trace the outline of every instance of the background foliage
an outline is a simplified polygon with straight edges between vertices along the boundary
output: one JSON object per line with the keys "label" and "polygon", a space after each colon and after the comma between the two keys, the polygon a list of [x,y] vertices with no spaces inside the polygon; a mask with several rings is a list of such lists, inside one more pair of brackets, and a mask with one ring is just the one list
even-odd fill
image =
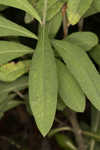
{"label": "background foliage", "polygon": [[[99,42],[100,34],[99,27],[100,23],[99,19],[100,15],[100,1],[98,0],[43,0],[22,0],[24,1],[16,0],[13,1],[9,0],[0,0],[0,75],[0,120],[1,128],[3,128],[2,124],[6,123],[6,118],[11,122],[6,124],[9,125],[15,123],[15,128],[22,125],[27,127],[27,131],[20,135],[13,134],[15,135],[10,136],[1,131],[0,137],[1,141],[1,148],[4,141],[14,148],[23,150],[28,149],[33,149],[33,140],[38,145],[38,140],[40,140],[41,145],[41,149],[57,149],[57,147],[67,150],[99,150],[100,135],[99,131],[100,117],[100,53],[100,46]],[[56,141],[54,145],[49,140]],[[29,143],[22,144],[29,139]],[[10,130],[7,127],[7,133]],[[18,116],[14,115],[18,113]],[[13,118],[10,121],[9,118]]]}

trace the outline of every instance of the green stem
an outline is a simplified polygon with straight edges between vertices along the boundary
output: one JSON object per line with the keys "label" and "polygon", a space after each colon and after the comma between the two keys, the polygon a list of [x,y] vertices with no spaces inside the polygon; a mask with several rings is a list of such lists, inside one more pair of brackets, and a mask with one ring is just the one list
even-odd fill
{"label": "green stem", "polygon": [[47,9],[48,0],[44,0],[44,8],[43,15],[43,19],[42,24],[45,25],[46,21]]}
{"label": "green stem", "polygon": [[[48,135],[48,137],[52,137],[53,136],[57,133],[59,132],[68,131],[73,132],[73,129],[71,127],[67,126],[59,128],[58,128],[51,130],[51,131]],[[100,136],[95,133],[87,131],[82,130],[82,134],[88,137],[94,138],[96,141],[100,142]]]}
{"label": "green stem", "polygon": [[[96,132],[98,128],[100,119],[100,112],[98,111],[97,110],[96,121],[94,125],[93,131]],[[95,140],[93,138],[90,143],[90,150],[94,150],[95,144]]]}
{"label": "green stem", "polygon": [[66,127],[57,128],[52,130],[51,131],[48,135],[48,137],[51,137],[57,133],[63,131],[71,131],[72,133],[72,128],[66,126]]}

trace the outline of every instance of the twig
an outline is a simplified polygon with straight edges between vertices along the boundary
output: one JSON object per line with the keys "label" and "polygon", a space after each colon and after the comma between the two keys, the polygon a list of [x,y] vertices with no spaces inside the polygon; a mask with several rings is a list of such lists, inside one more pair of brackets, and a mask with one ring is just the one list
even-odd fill
{"label": "twig", "polygon": [[69,25],[70,25],[67,18],[66,14],[67,4],[65,3],[62,8],[62,12],[63,22],[63,28],[64,34],[64,38],[67,36],[68,32]]}
{"label": "twig", "polygon": [[83,30],[84,20],[85,19],[81,18],[78,24],[78,30],[81,31]]}
{"label": "twig", "polygon": [[78,149],[81,150],[86,150],[86,148],[84,140],[82,136],[82,132],[79,126],[77,119],[76,113],[72,111],[69,109],[68,109],[67,113],[69,114],[66,116],[70,117],[68,118],[73,128],[73,131],[75,136],[76,142],[78,146]]}
{"label": "twig", "polygon": [[20,92],[21,91],[15,90],[15,92],[18,96],[24,100],[25,100],[25,99],[24,95]]}

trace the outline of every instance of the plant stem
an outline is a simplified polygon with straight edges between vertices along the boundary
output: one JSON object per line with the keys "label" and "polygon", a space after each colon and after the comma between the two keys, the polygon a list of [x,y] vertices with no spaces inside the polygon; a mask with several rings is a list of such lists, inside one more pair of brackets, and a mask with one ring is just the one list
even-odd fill
{"label": "plant stem", "polygon": [[76,142],[78,146],[78,149],[81,150],[86,150],[86,148],[84,140],[82,136],[82,132],[79,126],[77,119],[76,113],[72,111],[71,111],[69,108],[67,112],[68,114],[69,120],[73,128],[73,131],[75,136]]}
{"label": "plant stem", "polygon": [[78,28],[80,32],[81,31],[83,30],[84,20],[85,19],[81,18],[78,24]]}
{"label": "plant stem", "polygon": [[[55,135],[56,133],[66,131],[73,132],[73,129],[72,128],[68,126],[63,126],[65,127],[56,128],[52,130],[51,131],[48,135],[48,137],[51,137]],[[100,136],[93,132],[89,132],[89,131],[82,130],[81,133],[82,131],[82,135],[84,135],[88,137],[94,138],[96,141],[100,142]]]}
{"label": "plant stem", "polygon": [[44,5],[43,18],[42,25],[45,25],[46,21],[47,8],[48,0],[44,0]]}
{"label": "plant stem", "polygon": [[62,12],[63,22],[63,26],[64,38],[67,36],[68,32],[69,25],[68,20],[66,16],[66,14],[67,4],[65,3],[62,8]]}
{"label": "plant stem", "polygon": [[73,131],[72,128],[66,126],[66,127],[57,128],[52,130],[51,131],[48,135],[48,137],[51,137],[57,133],[63,131]]}
{"label": "plant stem", "polygon": [[[93,131],[96,132],[98,128],[100,119],[100,112],[98,111],[97,110],[96,121],[97,122],[95,122]],[[95,144],[95,140],[93,138],[90,143],[90,150],[94,150]]]}

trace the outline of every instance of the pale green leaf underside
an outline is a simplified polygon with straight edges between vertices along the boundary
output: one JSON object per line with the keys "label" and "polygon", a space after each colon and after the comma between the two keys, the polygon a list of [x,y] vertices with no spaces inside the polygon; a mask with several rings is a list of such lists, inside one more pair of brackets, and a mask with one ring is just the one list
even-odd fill
{"label": "pale green leaf underside", "polygon": [[53,123],[56,110],[57,98],[57,80],[56,69],[56,65],[53,52],[48,39],[47,33],[44,28],[40,30],[41,31],[38,42],[36,50],[32,60],[32,65],[30,70],[29,79],[29,84],[30,88],[29,89],[30,105],[31,109],[38,127],[42,135],[45,136],[49,131]]}
{"label": "pale green leaf underside", "polygon": [[91,5],[93,0],[69,0],[68,3],[67,15],[68,17],[69,23],[73,25],[77,23],[84,14],[89,8]]}
{"label": "pale green leaf underside", "polygon": [[57,60],[58,79],[59,83],[58,81],[59,85],[59,93],[62,99],[67,106],[73,110],[77,112],[83,112],[85,108],[85,97],[82,90],[81,89],[78,83],[73,76],[69,71],[67,68],[67,66],[65,66],[62,62],[58,61]]}
{"label": "pale green leaf underside", "polygon": [[88,98],[95,107],[100,110],[100,76],[95,67],[84,50],[77,46],[73,45],[66,41],[61,41],[55,40],[53,43],[54,47],[55,47],[59,54],[64,60],[67,65],[68,68],[71,72],[75,78],[78,82],[80,86]]}
{"label": "pale green leaf underside", "polygon": [[35,34],[21,26],[16,24],[9,20],[1,16],[0,17],[0,36],[22,36],[26,37],[33,38],[37,39],[37,36]]}
{"label": "pale green leaf underside", "polygon": [[86,51],[92,50],[90,49],[99,43],[97,42],[99,41],[97,36],[95,36],[97,35],[91,32],[75,32],[73,33],[68,36],[67,37],[65,40],[71,43],[76,45],[77,46],[78,46]]}
{"label": "pale green leaf underside", "polygon": [[0,0],[0,4],[13,7],[23,10],[31,15],[35,18],[40,22],[41,22],[41,20],[37,12],[27,0]]}
{"label": "pale green leaf underside", "polygon": [[7,82],[11,82],[15,80],[21,76],[29,71],[29,69],[31,61],[30,60],[26,60],[24,61],[20,61],[16,63],[12,62],[8,63],[9,64],[5,64],[1,66],[0,67],[0,80],[3,81]]}
{"label": "pale green leaf underside", "polygon": [[11,60],[25,55],[26,54],[32,54],[33,52],[34,51],[30,48],[24,45],[18,43],[5,41],[0,41],[0,65],[9,62],[7,61],[11,61]]}

